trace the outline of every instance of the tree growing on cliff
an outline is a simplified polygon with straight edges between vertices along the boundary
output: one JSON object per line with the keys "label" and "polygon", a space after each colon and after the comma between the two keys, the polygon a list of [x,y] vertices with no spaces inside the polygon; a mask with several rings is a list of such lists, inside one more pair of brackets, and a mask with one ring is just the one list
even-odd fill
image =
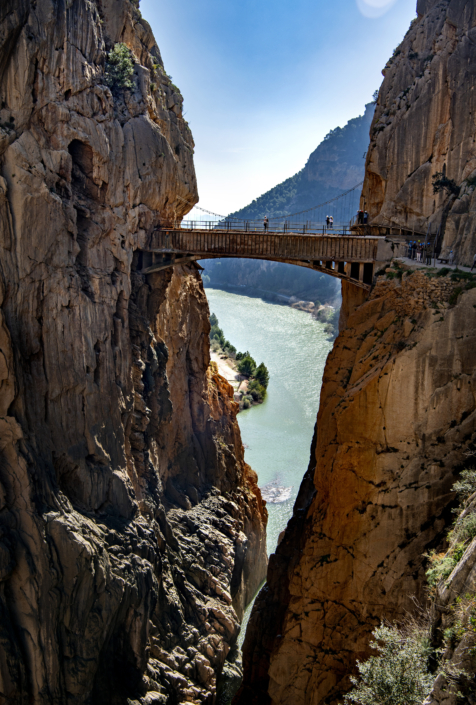
{"label": "tree growing on cliff", "polygon": [[134,60],[132,52],[124,43],[116,43],[113,49],[109,52],[106,63],[105,72],[105,79],[106,83],[114,93],[120,90],[129,89],[133,88],[134,83],[132,78],[134,73]]}
{"label": "tree growing on cliff", "polygon": [[460,192],[460,188],[453,179],[449,179],[444,172],[438,172],[432,176],[433,186],[433,192],[436,193],[443,191],[447,191],[448,193],[453,195],[458,196]]}

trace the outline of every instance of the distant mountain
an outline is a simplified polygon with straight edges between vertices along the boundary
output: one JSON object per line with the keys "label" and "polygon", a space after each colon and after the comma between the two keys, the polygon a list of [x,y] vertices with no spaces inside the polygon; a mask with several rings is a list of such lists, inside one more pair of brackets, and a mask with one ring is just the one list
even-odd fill
{"label": "distant mountain", "polygon": [[[364,154],[369,146],[369,132],[375,106],[373,102],[365,106],[365,114],[351,120],[342,128],[338,127],[330,131],[310,156],[304,168],[296,174],[274,187],[247,206],[231,214],[230,218],[247,219],[261,219],[266,215],[271,218],[306,209],[339,195],[363,180],[365,163]],[[355,210],[357,210],[360,193],[356,193],[355,202]]]}
{"label": "distant mountain", "polygon": [[[349,121],[343,128],[337,127],[328,134],[310,156],[304,168],[292,177],[271,189],[244,208],[231,214],[233,218],[254,220],[261,219],[266,215],[271,218],[307,209],[341,194],[363,180],[365,161],[364,156],[369,144],[369,132],[374,110],[374,103],[366,105],[364,114]],[[287,264],[257,260],[235,259],[202,260],[205,269],[203,278],[205,286],[220,288],[231,286],[243,287],[242,291],[258,293],[265,290],[269,293],[324,303],[335,303],[340,291],[339,281],[324,274]],[[347,202],[350,217],[358,209],[360,190],[358,188]]]}

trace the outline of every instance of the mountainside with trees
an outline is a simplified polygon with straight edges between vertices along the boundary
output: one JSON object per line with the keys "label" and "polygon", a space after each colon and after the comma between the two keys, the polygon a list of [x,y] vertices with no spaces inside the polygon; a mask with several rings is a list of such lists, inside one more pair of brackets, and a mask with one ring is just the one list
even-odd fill
{"label": "mountainside with trees", "polygon": [[[369,142],[369,131],[374,111],[374,103],[368,103],[365,108],[364,114],[349,121],[343,128],[338,127],[330,131],[310,156],[302,170],[256,199],[246,207],[231,214],[230,218],[245,219],[261,219],[266,215],[271,218],[306,209],[335,197],[356,185],[364,176],[365,155]],[[339,281],[320,273],[286,264],[257,260],[235,259],[202,260],[204,270],[204,285],[219,288],[232,285],[265,290],[271,294],[276,294],[323,303],[331,303],[339,293]],[[350,214],[358,209],[360,189],[356,189]]]}
{"label": "mountainside with trees", "polygon": [[[374,112],[375,103],[371,102],[365,106],[364,114],[351,120],[343,127],[337,127],[329,132],[310,156],[306,164],[301,171],[274,187],[247,206],[231,214],[229,218],[248,219],[262,219],[266,214],[269,218],[277,217],[309,208],[335,197],[359,183],[364,178],[365,156],[369,143],[369,132]],[[358,207],[360,192],[355,197],[355,211]]]}

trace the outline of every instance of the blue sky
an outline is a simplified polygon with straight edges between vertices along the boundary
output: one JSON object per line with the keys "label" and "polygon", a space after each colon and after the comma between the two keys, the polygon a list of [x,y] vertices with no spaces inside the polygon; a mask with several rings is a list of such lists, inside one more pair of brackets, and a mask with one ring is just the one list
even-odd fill
{"label": "blue sky", "polygon": [[167,70],[184,95],[184,110],[196,142],[195,159],[201,207],[225,214],[238,209],[302,168],[308,157],[328,131],[361,114],[382,80],[381,69],[403,37],[415,15],[415,0],[240,0],[141,0],[141,13],[151,24]]}

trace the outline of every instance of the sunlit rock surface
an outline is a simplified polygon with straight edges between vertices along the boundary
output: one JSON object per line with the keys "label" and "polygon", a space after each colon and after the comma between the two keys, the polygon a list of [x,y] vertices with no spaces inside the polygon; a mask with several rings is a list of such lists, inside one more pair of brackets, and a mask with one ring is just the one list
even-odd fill
{"label": "sunlit rock surface", "polygon": [[[246,637],[244,653],[245,679],[236,703],[299,705],[340,702],[342,690],[347,689],[354,662],[367,656],[370,631],[382,619],[401,618],[413,605],[412,598],[424,600],[423,554],[435,545],[451,515],[448,506],[452,498],[453,473],[476,429],[474,355],[475,346],[476,290],[463,292],[456,303],[448,304],[455,285],[447,277],[429,279],[419,271],[391,281],[380,278],[367,303],[346,301],[347,325],[337,339],[326,365],[311,460],[290,524],[269,565],[267,582],[256,602]],[[344,293],[344,299],[351,299],[350,286]]]}
{"label": "sunlit rock surface", "polygon": [[[383,71],[384,75],[372,124],[361,205],[368,210],[372,224],[395,225],[425,232],[430,222],[433,234],[439,229],[444,238],[443,249],[454,249],[457,264],[471,265],[476,249],[475,223],[476,193],[476,164],[474,115],[476,108],[475,4],[470,0],[417,0],[418,18],[414,20],[402,43],[398,46]],[[447,190],[434,194],[432,176],[442,172],[460,188],[458,197]]]}

